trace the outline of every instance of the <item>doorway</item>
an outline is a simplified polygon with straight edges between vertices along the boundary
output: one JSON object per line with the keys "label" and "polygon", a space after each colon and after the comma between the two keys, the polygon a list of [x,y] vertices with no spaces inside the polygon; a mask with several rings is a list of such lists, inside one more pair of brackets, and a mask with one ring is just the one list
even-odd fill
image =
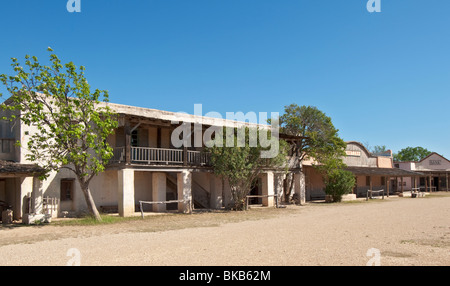
{"label": "doorway", "polygon": [[434,190],[439,191],[440,186],[439,181],[439,177],[433,177],[433,186],[437,188]]}
{"label": "doorway", "polygon": [[[262,195],[262,190],[261,185],[262,187],[262,183],[261,179],[258,178],[256,182],[254,184],[249,194],[250,195]],[[254,197],[256,198],[249,198],[249,205],[256,204],[262,204],[262,198]]]}

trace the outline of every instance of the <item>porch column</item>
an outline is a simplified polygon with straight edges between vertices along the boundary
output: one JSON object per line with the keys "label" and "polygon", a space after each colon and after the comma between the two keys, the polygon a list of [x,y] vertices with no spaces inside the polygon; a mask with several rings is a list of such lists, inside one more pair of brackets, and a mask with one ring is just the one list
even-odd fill
{"label": "porch column", "polygon": [[432,191],[432,185],[433,187],[432,180],[432,175],[430,175],[429,178],[430,182],[429,187],[430,185],[430,194]]}
{"label": "porch column", "polygon": [[269,171],[269,172],[262,174],[262,195],[265,196],[272,196],[270,197],[263,197],[262,200],[262,205],[264,206],[273,207],[274,205],[274,196],[273,198],[274,192],[274,175],[272,171]]}
{"label": "porch column", "polygon": [[384,187],[384,191],[386,192],[387,191],[387,187],[388,183],[387,176],[383,176],[382,179],[383,177],[385,182]]}
{"label": "porch column", "polygon": [[118,205],[119,215],[123,217],[132,216],[135,211],[135,203],[134,180],[134,170],[130,169],[123,169],[118,171]]}
{"label": "porch column", "polygon": [[[161,172],[156,172],[152,173],[152,201],[166,201],[166,174]],[[154,204],[153,203],[152,208],[154,212],[165,212],[166,210],[166,204]]]}
{"label": "porch column", "polygon": [[448,172],[446,172],[446,191],[448,191]]}
{"label": "porch column", "polygon": [[300,205],[302,205],[304,204],[306,200],[305,199],[306,196],[305,191],[305,176],[303,172],[299,172],[301,173],[295,173],[294,176],[294,184],[295,192],[298,196]]}
{"label": "porch column", "polygon": [[185,202],[179,203],[178,204],[178,211],[180,212],[187,213],[191,213],[192,211],[192,173],[189,171],[181,171],[183,172],[177,174],[177,186],[178,200],[185,200]]}
{"label": "porch column", "polygon": [[18,188],[18,192],[16,194],[16,203],[15,207],[13,211],[13,218],[17,220],[21,219],[25,213],[28,206],[27,205],[27,201],[26,199],[27,195],[31,195],[33,188],[33,177],[18,177],[17,180],[19,184]]}
{"label": "porch column", "polygon": [[391,177],[387,176],[386,185],[386,196],[390,197],[389,196],[389,189],[391,185]]}
{"label": "porch column", "polygon": [[129,121],[126,117],[125,120],[124,130],[125,136],[124,135],[125,140],[125,145],[124,143],[125,149],[125,160],[126,164],[130,164],[131,162],[131,129]]}
{"label": "porch column", "polygon": [[436,187],[436,191],[438,191],[440,189],[441,185],[441,175],[442,174],[438,173],[438,185]]}
{"label": "porch column", "polygon": [[401,193],[405,192],[404,191],[404,186],[403,185],[404,181],[404,177],[402,175],[401,180]]}
{"label": "porch column", "polygon": [[43,212],[43,194],[42,181],[37,177],[33,177],[33,184],[32,201],[33,199],[32,212],[33,212],[37,214],[42,214]]}
{"label": "porch column", "polygon": [[210,192],[210,207],[213,209],[219,209],[222,207],[223,203],[223,196],[222,192],[223,188],[222,182],[222,178],[213,174],[210,174],[210,185],[211,183]]}
{"label": "porch column", "polygon": [[428,179],[425,175],[425,192],[429,191],[428,190]]}

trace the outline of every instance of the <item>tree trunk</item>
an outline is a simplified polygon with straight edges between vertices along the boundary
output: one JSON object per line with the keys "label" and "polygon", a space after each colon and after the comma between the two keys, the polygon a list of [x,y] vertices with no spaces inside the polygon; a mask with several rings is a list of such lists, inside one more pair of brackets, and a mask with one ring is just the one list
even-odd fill
{"label": "tree trunk", "polygon": [[88,208],[90,212],[94,217],[97,221],[102,221],[101,217],[97,209],[94,201],[88,186],[89,185],[81,184],[82,191],[85,197]]}
{"label": "tree trunk", "polygon": [[[291,172],[289,172],[286,177],[286,184],[284,187],[284,196],[285,202],[290,203],[292,199],[294,191],[294,174]],[[303,159],[303,157],[301,158],[299,157],[301,152],[302,147],[301,149],[297,144],[295,144],[292,149],[292,153],[294,157],[294,161],[291,167],[296,168],[300,166]]]}
{"label": "tree trunk", "polygon": [[293,194],[294,182],[294,175],[293,173],[289,173],[287,176],[286,181],[285,191],[284,194],[285,198],[285,202],[289,203],[291,200]]}

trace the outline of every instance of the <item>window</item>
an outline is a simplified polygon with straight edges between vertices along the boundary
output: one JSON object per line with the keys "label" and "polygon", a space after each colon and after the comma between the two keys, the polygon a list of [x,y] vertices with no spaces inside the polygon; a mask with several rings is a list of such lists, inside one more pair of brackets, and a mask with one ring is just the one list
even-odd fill
{"label": "window", "polygon": [[63,201],[69,201],[73,200],[74,179],[63,179],[61,180],[60,189],[60,200]]}
{"label": "window", "polygon": [[3,153],[10,153],[11,151],[11,147],[10,149],[11,144],[10,142],[14,140],[6,139],[0,139],[0,152]]}
{"label": "window", "polygon": [[370,176],[366,176],[366,186],[370,186]]}
{"label": "window", "polygon": [[133,131],[132,130],[131,137],[131,146],[133,147],[137,147],[139,146],[138,137],[138,129],[137,129]]}

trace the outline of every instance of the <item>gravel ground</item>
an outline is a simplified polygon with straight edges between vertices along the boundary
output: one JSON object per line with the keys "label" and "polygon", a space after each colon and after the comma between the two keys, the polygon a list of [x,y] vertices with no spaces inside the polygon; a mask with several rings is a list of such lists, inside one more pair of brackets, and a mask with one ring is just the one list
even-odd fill
{"label": "gravel ground", "polygon": [[[439,193],[425,198],[405,198],[391,197],[385,200],[374,200],[367,202],[331,204],[310,203],[304,206],[290,206],[285,209],[265,208],[244,213],[207,213],[190,215],[160,216],[118,224],[94,226],[53,226],[0,228],[0,265],[66,265],[78,260],[81,265],[187,265],[253,266],[292,265],[366,265],[374,256],[366,254],[373,248],[379,251],[380,265],[450,265],[450,193]],[[152,228],[158,220],[159,226],[166,225],[168,230]]]}

